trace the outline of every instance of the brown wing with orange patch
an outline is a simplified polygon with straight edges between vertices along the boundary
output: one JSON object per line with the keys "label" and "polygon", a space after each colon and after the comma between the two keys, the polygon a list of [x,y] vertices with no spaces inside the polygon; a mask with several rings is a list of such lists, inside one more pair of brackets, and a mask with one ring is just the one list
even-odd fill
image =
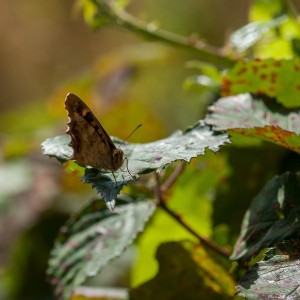
{"label": "brown wing with orange patch", "polygon": [[105,130],[89,108],[80,98],[73,94],[69,93],[66,98],[65,105],[70,120],[68,123],[68,128],[66,132],[71,137],[71,141],[69,145],[73,148],[74,153],[72,158],[81,165],[87,165],[99,169],[104,169],[112,171],[115,171],[120,168],[123,162],[123,153],[121,149],[117,149]]}

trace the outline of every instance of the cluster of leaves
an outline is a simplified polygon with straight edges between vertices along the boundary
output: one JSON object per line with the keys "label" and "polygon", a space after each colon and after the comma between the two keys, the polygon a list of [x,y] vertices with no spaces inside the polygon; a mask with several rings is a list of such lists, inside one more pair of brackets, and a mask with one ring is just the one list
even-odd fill
{"label": "cluster of leaves", "polygon": [[[182,172],[182,165],[174,169],[165,182],[160,184],[159,174],[164,170],[173,169],[171,163],[178,161],[190,162],[192,158],[208,155],[209,151],[217,152],[230,144],[228,133],[235,137],[240,145],[242,140],[236,137],[248,137],[247,143],[257,148],[256,140],[263,140],[276,145],[290,153],[300,153],[300,101],[300,66],[296,44],[300,37],[300,29],[289,7],[279,1],[254,1],[251,19],[255,21],[233,33],[231,42],[232,50],[241,59],[231,60],[231,66],[222,75],[200,63],[202,73],[197,81],[193,77],[193,84],[206,85],[205,89],[220,90],[220,98],[209,108],[205,119],[183,132],[179,131],[164,139],[145,144],[125,144],[121,146],[128,159],[128,171],[120,169],[114,175],[86,167],[83,181],[92,185],[100,194],[106,205],[101,199],[90,202],[62,228],[49,262],[48,272],[58,297],[68,299],[71,293],[89,277],[97,274],[107,262],[121,254],[134,240],[153,214],[160,208],[169,214],[191,235],[189,241],[170,242],[160,246],[156,255],[161,267],[155,278],[131,290],[129,294],[131,299],[151,299],[159,293],[161,299],[198,299],[202,297],[208,299],[226,299],[234,295],[234,276],[239,280],[237,294],[252,299],[298,299],[299,228],[300,186],[300,175],[296,172],[286,172],[280,175],[274,174],[261,190],[257,190],[250,206],[246,212],[242,223],[241,232],[236,242],[230,259],[240,264],[234,275],[227,273],[229,258],[228,251],[210,239],[202,236],[170,208],[166,202],[167,192],[179,179]],[[117,3],[112,1],[92,1],[84,0],[85,15],[94,27],[107,23],[114,22],[147,35],[147,28],[134,23]],[[44,153],[63,162],[71,159],[72,153],[67,135],[46,140],[43,144]],[[141,187],[137,186],[118,196],[123,187],[132,179],[153,172],[155,181],[146,178]],[[215,54],[215,61],[228,64],[228,58]],[[212,52],[202,57],[203,46],[199,54],[201,60],[211,60]],[[261,59],[251,59],[248,53],[253,53]],[[240,277],[241,271],[246,265],[247,271]],[[285,37],[285,47],[282,46],[282,37]],[[287,32],[293,32],[286,41]],[[158,33],[160,39],[168,37]],[[168,282],[169,286],[162,286],[162,282]],[[269,49],[264,48],[267,42]]]}

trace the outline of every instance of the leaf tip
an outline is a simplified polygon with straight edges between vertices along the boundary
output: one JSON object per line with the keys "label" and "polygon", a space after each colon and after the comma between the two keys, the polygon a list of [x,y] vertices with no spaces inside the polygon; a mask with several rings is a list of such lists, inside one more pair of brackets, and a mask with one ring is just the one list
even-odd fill
{"label": "leaf tip", "polygon": [[115,206],[116,202],[115,199],[110,200],[112,201],[107,201],[106,204],[107,208],[111,211],[114,211]]}

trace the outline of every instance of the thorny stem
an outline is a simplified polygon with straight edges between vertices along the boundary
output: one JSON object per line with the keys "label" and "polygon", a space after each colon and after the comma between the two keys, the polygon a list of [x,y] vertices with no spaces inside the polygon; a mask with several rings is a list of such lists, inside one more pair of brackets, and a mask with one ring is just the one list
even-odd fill
{"label": "thorny stem", "polygon": [[[119,7],[112,0],[94,0],[94,3],[99,7],[99,11],[107,16],[112,22],[129,30],[135,32],[151,39],[161,41],[194,52],[199,60],[208,62],[223,68],[227,68],[232,67],[235,62],[234,60],[229,58],[224,55],[224,49],[218,48],[208,44],[192,36],[188,37],[182,36],[160,28],[153,24],[145,22],[131,15]],[[98,18],[102,17],[100,14]]]}
{"label": "thorny stem", "polygon": [[[221,247],[212,241],[200,235],[195,231],[187,224],[182,220],[181,216],[173,211],[166,205],[164,200],[163,197],[163,193],[164,191],[165,193],[167,185],[169,188],[175,181],[175,175],[177,175],[176,179],[182,172],[183,168],[180,173],[179,170],[179,166],[170,177],[171,179],[172,177],[172,184],[170,185],[163,184],[161,187],[159,181],[159,176],[156,172],[155,174],[156,182],[156,190],[158,205],[160,207],[166,212],[180,224],[189,232],[193,235],[202,243],[209,248],[215,251],[220,254],[226,258],[228,258],[229,254],[227,250]],[[162,187],[164,187],[164,190],[162,190]],[[169,181],[168,179],[167,182]]]}

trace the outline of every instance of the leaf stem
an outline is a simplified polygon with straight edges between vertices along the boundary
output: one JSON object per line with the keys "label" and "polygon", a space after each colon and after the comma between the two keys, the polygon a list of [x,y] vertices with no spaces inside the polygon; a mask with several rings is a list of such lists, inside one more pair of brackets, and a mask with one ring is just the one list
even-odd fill
{"label": "leaf stem", "polygon": [[[198,59],[207,62],[212,63],[217,66],[224,68],[228,68],[234,66],[235,60],[229,58],[224,55],[224,49],[215,47],[204,42],[193,36],[185,37],[160,28],[154,24],[145,22],[131,15],[124,10],[117,6],[115,2],[110,0],[94,0],[94,3],[98,6],[99,10],[102,14],[105,13],[108,18],[115,24],[144,36],[145,37],[164,42],[184,49],[196,53]],[[101,14],[95,17],[102,18]]]}
{"label": "leaf stem", "polygon": [[[218,253],[228,259],[229,257],[229,252],[225,249],[221,247],[209,239],[200,235],[187,224],[184,222],[180,215],[176,213],[167,206],[163,198],[163,192],[159,182],[159,176],[156,172],[155,174],[156,182],[156,190],[158,206],[160,207],[180,224],[189,232],[197,238],[204,245]],[[175,174],[177,174],[176,178],[181,174],[183,170],[179,169],[179,165],[177,170],[176,168],[174,172],[170,177],[172,178],[172,182],[170,179],[170,182],[174,183],[175,181]],[[164,193],[166,190],[166,186],[165,184]],[[178,171],[181,170],[181,172]]]}

